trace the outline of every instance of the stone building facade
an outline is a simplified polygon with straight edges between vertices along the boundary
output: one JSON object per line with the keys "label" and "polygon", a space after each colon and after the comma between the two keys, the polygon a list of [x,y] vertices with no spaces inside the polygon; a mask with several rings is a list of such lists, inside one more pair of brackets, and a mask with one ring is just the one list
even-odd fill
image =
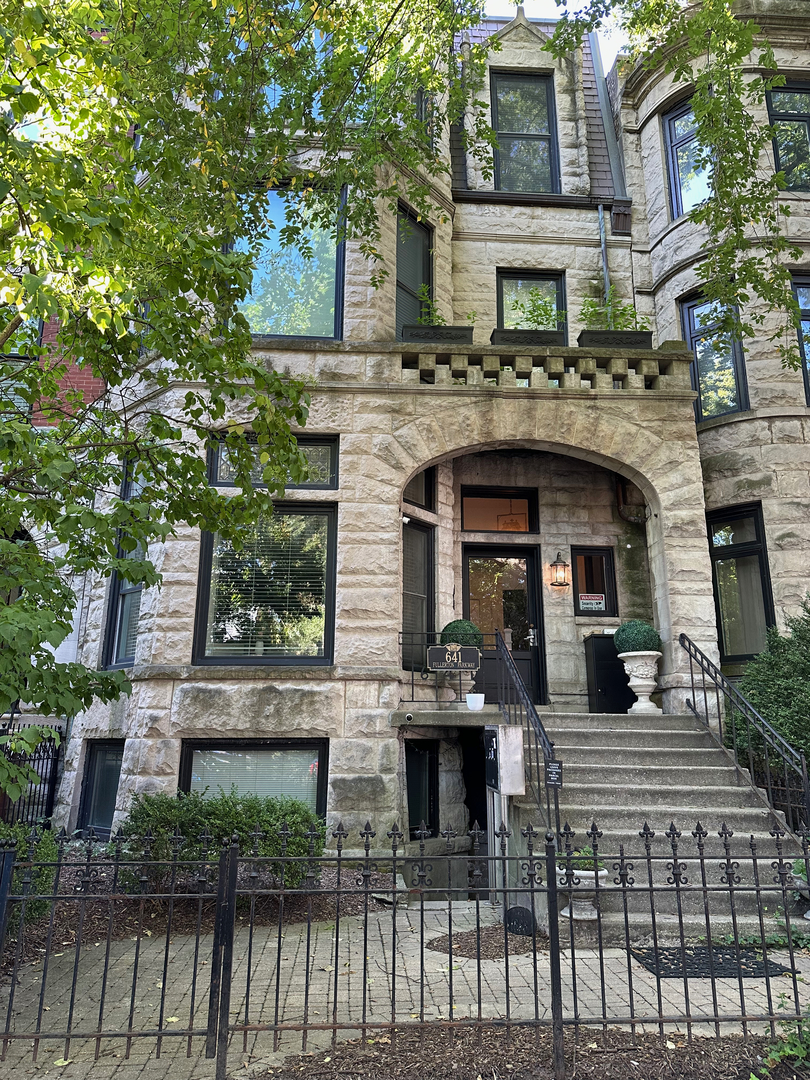
{"label": "stone building facade", "polygon": [[[377,291],[355,243],[335,253],[335,333],[277,334],[271,311],[255,336],[255,352],[275,368],[313,380],[312,407],[302,443],[311,447],[315,482],[288,491],[273,527],[257,527],[252,569],[213,539],[186,528],[153,553],[164,584],[128,600],[124,582],[88,581],[79,624],[79,657],[87,664],[118,663],[130,669],[134,693],[111,706],[96,705],[72,721],[57,817],[66,826],[108,828],[125,813],[132,794],[236,783],[250,790],[296,794],[348,827],[395,820],[415,828],[415,806],[464,831],[476,815],[484,777],[480,734],[423,672],[422,646],[454,618],[471,617],[485,633],[506,629],[536,702],[550,710],[588,712],[591,704],[586,642],[632,617],[653,621],[664,641],[658,688],[665,713],[684,711],[689,666],[677,638],[682,632],[733,673],[762,646],[763,628],[796,611],[805,592],[810,517],[810,385],[801,372],[784,371],[765,340],[701,351],[707,319],[694,296],[703,237],[681,211],[701,180],[688,166],[688,90],[657,70],[603,77],[595,39],[559,63],[542,49],[551,25],[526,19],[521,8],[515,20],[489,20],[476,32],[497,39],[482,97],[493,104],[503,140],[493,180],[465,156],[457,130],[444,134],[452,176],[434,187],[435,220],[385,217],[381,248],[392,273]],[[578,348],[582,303],[602,289],[605,267],[616,292],[650,321],[653,347]],[[755,4],[800,105],[810,23],[797,4]],[[566,332],[566,345],[490,345],[493,327],[510,328],[532,285],[553,300]],[[475,308],[473,343],[401,341],[419,272],[445,322],[458,325]],[[809,196],[798,185],[784,194],[792,206],[791,237],[806,251],[810,240]],[[212,482],[227,483],[227,461],[211,462]],[[552,584],[554,561],[565,562],[566,586]]]}

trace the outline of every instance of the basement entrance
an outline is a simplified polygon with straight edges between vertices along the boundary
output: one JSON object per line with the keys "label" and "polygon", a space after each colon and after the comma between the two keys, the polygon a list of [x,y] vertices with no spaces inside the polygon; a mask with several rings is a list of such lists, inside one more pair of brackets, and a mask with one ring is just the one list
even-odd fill
{"label": "basement entrance", "polygon": [[464,616],[477,625],[484,635],[483,666],[476,679],[475,691],[484,693],[487,703],[498,702],[498,683],[496,657],[493,645],[495,630],[511,631],[512,656],[534,704],[545,702],[545,681],[543,668],[540,599],[538,587],[539,547],[526,545],[496,546],[464,545],[463,557]]}

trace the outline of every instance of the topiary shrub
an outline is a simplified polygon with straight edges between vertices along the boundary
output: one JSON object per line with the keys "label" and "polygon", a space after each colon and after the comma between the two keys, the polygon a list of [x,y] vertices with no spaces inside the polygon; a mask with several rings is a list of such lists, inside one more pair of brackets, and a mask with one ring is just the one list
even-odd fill
{"label": "topiary shrub", "polygon": [[460,619],[452,621],[445,626],[441,632],[440,643],[444,645],[452,643],[463,645],[479,647],[483,646],[483,634],[475,624],[468,620]]}
{"label": "topiary shrub", "polygon": [[614,635],[614,642],[618,653],[650,651],[661,651],[661,639],[654,627],[642,620],[631,620],[622,624],[616,631]]}
{"label": "topiary shrub", "polygon": [[[766,649],[747,664],[739,689],[761,715],[796,749],[810,755],[810,593],[802,603],[802,614],[786,617],[788,633],[782,636],[776,628],[768,629]],[[738,723],[738,743],[745,738],[745,726]]]}
{"label": "topiary shrub", "polygon": [[[28,861],[31,849],[31,827],[23,823],[12,825],[0,822],[0,840],[13,840],[16,844],[15,867],[12,877],[11,893],[20,895],[25,871],[19,864]],[[33,847],[33,863],[38,864],[55,864],[58,856],[58,847],[52,832],[39,828]],[[34,871],[29,889],[30,896],[46,895],[52,893],[56,871],[55,865],[37,865]],[[25,922],[35,920],[46,914],[50,909],[50,900],[33,900],[26,903]],[[16,927],[19,921],[19,903],[14,903],[9,913],[11,938],[16,941]]]}
{"label": "topiary shrub", "polygon": [[[256,842],[258,854],[263,857],[279,856],[282,846],[281,827],[286,824],[289,830],[286,851],[289,857],[305,857],[309,852],[310,839],[305,834],[314,829],[316,833],[314,847],[316,856],[322,853],[325,841],[325,823],[305,802],[288,797],[264,798],[249,794],[240,794],[234,786],[227,794],[221,787],[217,796],[205,797],[198,791],[171,796],[166,794],[148,794],[136,795],[119,835],[123,838],[126,857],[137,858],[143,851],[143,837],[148,829],[152,834],[151,858],[157,861],[173,859],[173,836],[180,835],[179,860],[201,859],[203,847],[200,837],[206,830],[211,837],[208,848],[210,858],[216,858],[220,849],[237,835],[242,854],[253,852]],[[295,887],[303,880],[307,869],[303,862],[284,863],[284,879],[286,886]],[[271,871],[280,875],[282,864],[272,864]]]}

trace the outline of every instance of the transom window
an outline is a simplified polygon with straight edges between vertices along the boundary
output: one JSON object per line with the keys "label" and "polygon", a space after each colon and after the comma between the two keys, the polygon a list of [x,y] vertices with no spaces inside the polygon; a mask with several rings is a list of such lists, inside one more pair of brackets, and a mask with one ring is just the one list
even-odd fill
{"label": "transom window", "polygon": [[799,333],[799,342],[803,365],[803,373],[806,401],[810,406],[810,277],[803,278],[797,277],[793,280],[794,293],[801,312],[801,329]]}
{"label": "transom window", "polygon": [[695,118],[691,106],[687,102],[664,118],[669,170],[672,216],[677,218],[686,214],[711,195],[710,174],[700,163],[701,154]]}
{"label": "transom window", "polygon": [[[285,197],[275,189],[267,193],[266,213],[273,226],[270,236],[261,243],[256,253],[251,291],[239,307],[253,334],[324,338],[340,338],[342,331],[342,309],[343,245],[337,243],[331,231],[313,221],[305,234],[311,251],[305,252],[295,247],[282,246],[280,236],[286,222]],[[236,251],[248,251],[247,241],[237,239],[234,245]]]}
{"label": "transom window", "polygon": [[525,532],[538,532],[538,502],[536,489],[471,487],[464,486],[462,490],[462,529],[466,531]]}
{"label": "transom window", "polygon": [[403,490],[403,501],[422,508],[433,513],[435,509],[435,467],[430,467],[413,476]]}
{"label": "transom window", "polygon": [[497,148],[495,154],[495,185],[498,190],[517,192],[559,192],[559,182],[554,105],[553,82],[551,75],[522,74],[507,72],[492,72],[492,97],[493,127],[497,134]]}
{"label": "transom window", "polygon": [[[543,297],[548,300],[554,313],[564,311],[565,307],[563,275],[559,274],[529,271],[498,270],[497,275],[497,309],[498,327],[508,329],[524,328],[526,324],[523,315],[516,307],[516,303],[528,305],[532,288],[538,289]],[[559,324],[555,321],[544,329],[556,330]]]}
{"label": "transom window", "polygon": [[710,552],[712,563],[721,657],[723,661],[745,660],[761,652],[766,645],[766,628],[775,624],[761,507],[757,504],[715,511],[707,515]]}
{"label": "transom window", "polygon": [[776,169],[784,173],[787,189],[810,192],[810,86],[792,88],[783,88],[769,92],[768,97],[770,119],[774,129],[774,148]]}
{"label": "transom window", "polygon": [[276,507],[272,516],[243,529],[239,550],[218,534],[203,534],[195,656],[197,663],[327,663],[331,661],[334,617],[335,537],[335,511],[333,507]]}
{"label": "transom window", "polygon": [[718,330],[720,312],[716,305],[698,298],[682,305],[685,341],[695,357],[692,366],[692,385],[699,395],[695,404],[697,421],[743,410],[748,408],[747,392],[742,351],[740,343]]}
{"label": "transom window", "polygon": [[[297,442],[307,461],[309,468],[308,479],[298,484],[289,483],[285,486],[291,489],[334,489],[338,487],[338,456],[339,442],[337,436],[297,436]],[[224,444],[220,444],[212,451],[210,465],[210,478],[212,483],[218,486],[233,486],[235,482],[235,471],[230,462],[227,448]],[[256,465],[251,472],[251,482],[258,487],[263,486],[263,467],[258,459],[258,446]]]}

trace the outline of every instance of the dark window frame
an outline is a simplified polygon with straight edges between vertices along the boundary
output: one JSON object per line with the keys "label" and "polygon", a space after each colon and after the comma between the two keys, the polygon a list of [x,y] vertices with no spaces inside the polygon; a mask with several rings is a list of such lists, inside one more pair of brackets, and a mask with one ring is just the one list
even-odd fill
{"label": "dark window frame", "polygon": [[[694,403],[696,422],[700,423],[706,420],[714,420],[746,411],[750,408],[748,392],[745,358],[741,342],[736,339],[731,339],[732,359],[739,402],[738,407],[712,416],[704,417],[701,403],[697,354],[695,354],[690,368],[691,387],[698,395]],[[683,336],[689,350],[695,353],[694,344],[695,339],[701,336],[708,336],[707,332],[697,328],[694,319],[694,310],[708,302],[701,294],[692,294],[679,300]]]}
{"label": "dark window frame", "polygon": [[[323,434],[295,435],[298,446],[318,446],[329,445],[331,454],[330,480],[327,484],[303,483],[297,484],[289,483],[285,485],[285,490],[337,490],[339,486],[339,448],[340,438],[338,434]],[[220,452],[220,442],[208,450],[208,481],[214,487],[233,488],[238,486],[232,481],[218,479]],[[253,486],[257,488],[266,488],[265,483],[257,482]],[[248,432],[248,442],[255,442],[255,438]]]}
{"label": "dark window frame", "polygon": [[330,666],[334,661],[337,547],[337,505],[333,503],[294,503],[280,502],[274,505],[274,513],[314,514],[328,515],[324,626],[324,656],[273,656],[205,656],[208,607],[210,602],[213,543],[213,533],[204,530],[201,535],[197,598],[193,639],[192,664],[198,666]]}
{"label": "dark window frame", "polygon": [[[110,577],[102,659],[102,667],[108,670],[123,669],[134,666],[135,653],[116,661],[115,656],[120,638],[120,614],[124,596],[145,591],[143,583],[126,585],[118,570],[113,570]],[[131,495],[132,479],[129,469],[126,469],[120,497],[124,501],[128,501]],[[117,548],[117,558],[125,558],[127,554],[118,543]]]}
{"label": "dark window frame", "polygon": [[[408,219],[411,228],[426,233],[427,242],[423,255],[423,265],[422,269],[423,283],[427,285],[428,294],[432,302],[434,295],[433,257],[435,233],[434,227],[427,222],[419,219],[415,211],[405,203],[400,201],[397,207],[397,254],[399,250],[399,221],[401,216]],[[414,299],[419,299],[417,294],[398,277],[399,262],[397,257],[395,271],[395,320],[397,324],[397,339],[399,339],[399,322],[396,310],[396,298],[401,288]],[[423,307],[420,302],[420,317],[424,315]]]}
{"label": "dark window frame", "polygon": [[686,135],[678,137],[674,134],[674,125],[676,121],[689,112],[693,111],[691,99],[681,102],[662,116],[663,120],[668,177],[669,181],[670,208],[673,221],[686,216],[690,211],[684,210],[680,179],[676,158],[677,150],[697,138],[697,130],[696,126]]}
{"label": "dark window frame", "polygon": [[428,770],[428,800],[429,816],[433,819],[425,824],[433,837],[438,836],[441,825],[439,817],[440,813],[439,790],[439,756],[441,739],[405,739],[406,769],[406,796],[408,807],[409,839],[414,840],[418,839],[416,834],[420,827],[421,822],[411,822],[410,817],[410,796],[408,762],[408,746],[424,749],[428,756],[427,766]]}
{"label": "dark window frame", "polygon": [[[786,121],[791,122],[796,121],[805,122],[810,140],[810,110],[806,113],[786,113],[774,108],[772,98],[773,90],[767,90],[766,94],[769,122],[771,126],[780,121]],[[782,86],[776,88],[776,92],[810,93],[810,83],[804,82],[791,81]],[[774,156],[775,172],[782,171],[776,134],[775,131],[772,143]],[[799,191],[803,192],[810,191],[810,185],[803,187],[794,187],[787,184],[785,191]]]}
{"label": "dark window frame", "polygon": [[427,563],[425,568],[426,596],[427,597],[425,626],[423,631],[406,630],[402,625],[402,662],[404,670],[413,670],[424,665],[426,656],[425,643],[404,641],[404,634],[424,633],[427,639],[436,632],[436,556],[435,549],[436,529],[434,525],[411,518],[407,523],[403,522],[403,542],[401,580],[402,623],[404,621],[405,607],[404,603],[405,585],[404,550],[406,529],[424,533],[427,537]]}
{"label": "dark window frame", "polygon": [[[436,466],[430,466],[425,469],[420,471],[425,473],[425,489],[426,497],[425,502],[421,503],[415,501],[407,498],[405,491],[408,485],[403,490],[403,502],[409,506],[413,506],[431,513],[435,513],[436,499]],[[413,480],[418,473],[410,479]]]}
{"label": "dark window frame", "polygon": [[[810,337],[806,342],[801,329],[797,330],[799,345],[799,349],[803,364],[802,370],[806,404],[810,407]],[[801,287],[810,289],[810,275],[795,274],[791,277],[794,296],[798,304],[798,288]],[[810,308],[800,308],[801,316],[810,322]]]}
{"label": "dark window frame", "polygon": [[[89,801],[92,786],[90,781],[96,766],[96,757],[99,750],[117,749],[121,748],[123,756],[126,739],[87,739],[77,821],[77,829],[82,830],[88,828],[87,821],[90,809]],[[103,839],[108,839],[112,829],[94,828],[97,835]],[[119,773],[119,787],[120,785],[120,771]]]}
{"label": "dark window frame", "polygon": [[231,747],[249,749],[317,749],[319,753],[318,782],[316,796],[316,814],[320,817],[326,817],[329,763],[329,739],[266,738],[262,739],[251,738],[241,739],[223,738],[219,739],[202,739],[182,740],[178,784],[178,790],[188,793],[190,789],[194,750],[227,749]]}
{"label": "dark window frame", "polygon": [[[462,485],[460,494],[461,510],[461,532],[486,532],[501,536],[526,536],[539,533],[539,509],[538,492],[536,488],[507,487],[494,486]],[[528,503],[528,529],[527,533],[492,530],[473,530],[466,528],[464,517],[464,498],[480,498],[526,499]]]}
{"label": "dark window frame", "polygon": [[[757,653],[733,654],[725,652],[722,617],[715,567],[715,561],[752,556],[758,557],[762,587],[765,621],[768,628],[776,624],[762,509],[761,503],[751,503],[713,510],[706,513],[707,529],[707,539],[712,569],[712,580],[718,640],[721,663],[743,662],[752,659]],[[745,517],[754,518],[757,540],[748,542],[715,547],[711,538],[712,528],[716,524]]]}
{"label": "dark window frame", "polygon": [[[617,582],[616,578],[614,548],[606,546],[575,545],[571,547],[572,578],[574,611],[576,617],[599,618],[618,618]],[[605,599],[606,611],[581,610],[579,604],[579,588],[577,564],[576,560],[579,555],[592,555],[605,556]]]}
{"label": "dark window frame", "polygon": [[[545,71],[528,71],[521,69],[498,68],[490,70],[490,87],[492,126],[496,136],[496,144],[494,151],[494,184],[497,191],[509,190],[501,187],[500,162],[500,151],[497,141],[499,134],[506,137],[532,139],[539,141],[548,141],[550,146],[550,162],[551,186],[546,192],[558,195],[561,191],[561,180],[558,130],[556,108],[554,78],[553,72]],[[543,80],[548,87],[547,92],[549,127],[549,135],[531,134],[517,132],[501,131],[498,125],[498,116],[497,81],[500,76],[530,80]],[[545,189],[539,189],[539,193],[546,193]]]}
{"label": "dark window frame", "polygon": [[[566,310],[565,272],[530,270],[523,271],[507,268],[502,269],[498,268],[496,274],[497,328],[504,328],[504,303],[502,283],[507,280],[532,280],[538,282],[553,282],[556,287],[556,300],[558,313]],[[563,321],[566,345],[568,341],[568,322],[566,317]]]}
{"label": "dark window frame", "polygon": [[[335,255],[335,302],[333,332],[331,336],[309,334],[305,335],[267,333],[268,332],[254,332],[251,328],[251,337],[264,340],[321,341],[343,341],[344,326],[346,242],[339,220],[344,217],[347,200],[347,190],[345,186],[341,189],[338,210],[339,224]],[[274,185],[267,190],[274,192],[288,189],[291,184],[282,182]],[[234,241],[232,240],[223,247],[226,252],[234,251]]]}

